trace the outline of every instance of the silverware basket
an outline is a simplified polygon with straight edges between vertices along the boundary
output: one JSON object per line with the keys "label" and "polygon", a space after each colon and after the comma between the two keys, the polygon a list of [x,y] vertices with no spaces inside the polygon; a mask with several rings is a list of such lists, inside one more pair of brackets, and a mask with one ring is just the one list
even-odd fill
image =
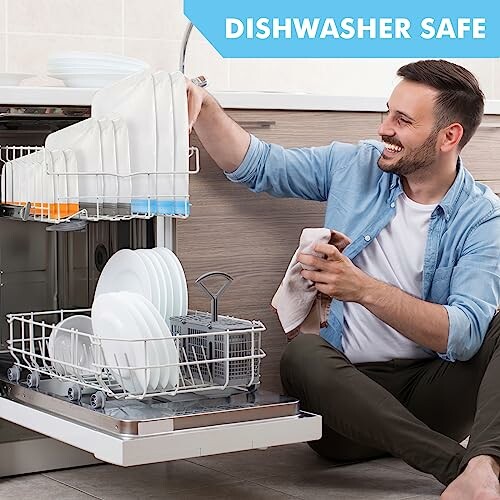
{"label": "silverware basket", "polygon": [[[188,361],[198,363],[200,371],[200,378],[211,380],[215,385],[252,387],[260,384],[261,340],[261,333],[262,329],[258,329],[259,323],[218,314],[218,300],[232,280],[232,276],[219,272],[212,272],[202,276],[195,281],[211,296],[211,312],[190,311],[186,316],[171,317],[171,328],[174,336],[186,337],[182,340],[184,349],[187,354]],[[204,283],[205,280],[215,276],[223,277],[227,280],[217,292],[212,293]],[[217,359],[222,360],[210,363],[199,363],[204,359],[212,360]]]}

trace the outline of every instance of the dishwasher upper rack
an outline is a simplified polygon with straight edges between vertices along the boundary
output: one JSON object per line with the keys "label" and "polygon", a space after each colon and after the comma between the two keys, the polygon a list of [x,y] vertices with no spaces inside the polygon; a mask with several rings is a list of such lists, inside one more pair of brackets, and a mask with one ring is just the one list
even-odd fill
{"label": "dishwasher upper rack", "polygon": [[[198,174],[200,170],[200,153],[198,147],[189,146],[189,159],[194,158],[194,169],[182,172],[170,171],[155,172],[151,171],[123,174],[109,173],[101,171],[91,172],[56,172],[50,170],[46,157],[46,148],[38,146],[0,146],[0,168],[2,172],[2,200],[6,183],[4,166],[10,161],[19,160],[34,153],[40,153],[41,159],[38,165],[44,173],[52,178],[52,186],[54,203],[43,201],[32,202],[27,200],[0,205],[0,215],[52,224],[59,224],[76,219],[97,222],[101,220],[118,221],[137,219],[150,219],[157,216],[185,219],[189,217],[189,195],[179,195],[174,193],[164,194],[158,191],[158,182],[160,178]],[[90,177],[95,180],[96,192],[87,197],[81,196],[77,198],[56,193],[56,186],[60,185],[59,178],[79,178]],[[105,179],[114,179],[117,186],[120,179],[128,179],[132,184],[132,179],[145,179],[149,190],[147,195],[132,195],[122,196],[118,193],[110,195],[104,193]],[[156,204],[162,200],[173,200],[174,209],[182,208],[179,212],[157,213]],[[41,199],[46,200],[48,189],[41,183]],[[133,203],[141,199],[140,211]]]}
{"label": "dishwasher upper rack", "polygon": [[[55,359],[51,354],[49,347],[50,339],[58,323],[73,315],[90,315],[91,309],[62,310],[9,314],[7,318],[9,329],[8,349],[14,360],[14,365],[9,371],[9,379],[19,382],[22,368],[28,370],[27,385],[35,388],[39,386],[41,375],[64,383],[70,400],[80,400],[83,390],[92,393],[91,404],[96,408],[101,408],[106,398],[141,400],[148,397],[173,396],[179,393],[215,391],[219,392],[230,388],[251,390],[260,383],[260,363],[265,354],[261,346],[261,335],[267,328],[259,321],[242,320],[229,316],[218,316],[229,321],[236,321],[248,325],[243,329],[235,330],[187,333],[163,339],[154,338],[126,339],[106,338],[73,329],[58,328],[57,335],[64,333],[70,340],[72,348],[71,360]],[[131,391],[130,382],[124,383],[125,378],[133,380],[131,373],[146,373],[163,367],[178,370],[178,381],[174,386],[152,390],[136,388]],[[131,363],[126,356],[111,363],[106,358],[104,346],[107,342],[123,342],[127,345],[140,345],[144,354],[145,364]],[[227,340],[226,344],[245,335],[246,342],[239,351],[210,352],[200,347],[200,339]],[[160,341],[174,343],[178,358],[177,362],[161,364],[155,363],[150,359],[150,353],[157,348]],[[232,365],[236,364],[241,375],[242,362],[246,368],[246,378],[237,385],[231,386],[229,375],[232,371]],[[225,380],[214,377],[214,373],[221,364],[227,367]],[[190,317],[205,317],[208,313],[189,310]],[[85,366],[79,363],[84,358]]]}

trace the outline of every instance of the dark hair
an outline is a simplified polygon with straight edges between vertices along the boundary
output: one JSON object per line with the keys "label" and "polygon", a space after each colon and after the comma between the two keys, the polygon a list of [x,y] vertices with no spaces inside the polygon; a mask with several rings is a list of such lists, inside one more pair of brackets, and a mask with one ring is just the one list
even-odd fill
{"label": "dark hair", "polygon": [[475,76],[469,71],[463,67],[445,60],[421,60],[401,67],[397,72],[397,75],[411,81],[424,84],[438,91],[438,95],[435,100],[436,127],[441,129],[455,122],[461,123],[463,129],[463,136],[459,144],[460,150],[466,145],[474,134],[482,120],[484,109],[484,95]]}

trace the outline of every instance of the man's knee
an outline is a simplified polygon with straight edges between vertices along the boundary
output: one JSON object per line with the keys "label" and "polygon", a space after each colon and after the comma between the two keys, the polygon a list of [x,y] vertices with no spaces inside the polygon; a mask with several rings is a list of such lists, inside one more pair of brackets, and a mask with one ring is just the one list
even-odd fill
{"label": "man's knee", "polygon": [[302,334],[297,337],[287,345],[281,359],[280,367],[281,377],[285,389],[295,381],[301,381],[301,383],[317,382],[322,381],[326,383],[332,384],[332,377],[327,375],[324,371],[328,371],[331,376],[331,371],[336,369],[337,365],[344,365],[348,362],[344,355],[319,336]]}

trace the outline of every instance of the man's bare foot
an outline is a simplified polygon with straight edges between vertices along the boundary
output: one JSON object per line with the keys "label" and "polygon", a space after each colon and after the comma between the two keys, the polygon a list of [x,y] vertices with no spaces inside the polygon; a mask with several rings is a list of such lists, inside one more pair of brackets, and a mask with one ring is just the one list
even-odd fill
{"label": "man's bare foot", "polygon": [[466,468],[461,475],[456,478],[446,489],[441,496],[441,500],[500,500],[500,486],[499,479],[500,465],[492,456],[478,456],[470,460]]}

